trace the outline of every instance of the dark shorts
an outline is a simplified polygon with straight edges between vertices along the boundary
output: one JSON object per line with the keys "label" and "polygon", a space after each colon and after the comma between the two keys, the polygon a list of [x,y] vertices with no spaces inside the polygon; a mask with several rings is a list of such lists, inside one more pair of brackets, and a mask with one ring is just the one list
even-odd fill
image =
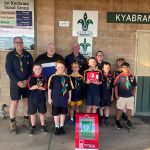
{"label": "dark shorts", "polygon": [[102,107],[109,106],[107,107],[111,106],[111,100],[109,99],[104,99],[106,100],[101,100],[100,102],[100,106]]}
{"label": "dark shorts", "polygon": [[37,112],[37,111],[42,114],[45,114],[47,112],[46,103],[29,103],[28,108],[28,112],[30,115],[38,113]]}
{"label": "dark shorts", "polygon": [[99,106],[100,102],[100,97],[99,96],[87,95],[86,98],[86,105],[89,106],[94,106],[92,105],[96,106]]}
{"label": "dark shorts", "polygon": [[28,98],[29,96],[29,92],[28,88],[21,88],[16,85],[17,84],[10,83],[10,94],[11,100],[20,100],[22,96],[22,98]]}
{"label": "dark shorts", "polygon": [[52,106],[52,114],[53,116],[57,116],[61,114],[65,114],[64,115],[68,113],[68,107],[60,107]]}

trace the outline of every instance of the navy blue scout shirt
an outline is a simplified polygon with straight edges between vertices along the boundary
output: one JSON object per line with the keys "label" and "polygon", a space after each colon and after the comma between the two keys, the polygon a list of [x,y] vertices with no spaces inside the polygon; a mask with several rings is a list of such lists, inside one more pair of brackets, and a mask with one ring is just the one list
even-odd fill
{"label": "navy blue scout shirt", "polygon": [[[52,105],[56,107],[66,107],[68,106],[69,92],[69,91],[73,89],[73,85],[71,80],[69,76],[67,75],[60,75],[56,73],[52,75],[49,79],[48,84],[48,88],[51,89],[51,97],[53,102]],[[64,78],[65,82],[66,83],[64,83],[66,87],[66,91],[65,95],[63,95],[62,90],[63,86],[61,82],[62,78]]]}
{"label": "navy blue scout shirt", "polygon": [[23,53],[22,55],[18,55],[15,49],[14,50],[8,53],[6,59],[6,63],[5,68],[6,66],[6,71],[9,77],[11,82],[15,84],[16,84],[20,81],[27,80],[32,73],[33,59],[30,53],[24,50],[23,49]]}
{"label": "navy blue scout shirt", "polygon": [[115,78],[120,74],[122,73],[121,69],[120,71],[118,70],[117,69],[114,73],[114,78]]}
{"label": "navy blue scout shirt", "polygon": [[114,85],[118,87],[118,96],[121,97],[132,97],[133,95],[133,89],[136,85],[137,86],[136,80],[135,76],[134,76],[130,74],[128,75],[122,72],[121,74],[117,76],[114,82]]}
{"label": "navy blue scout shirt", "polygon": [[79,56],[77,57],[76,58],[72,52],[71,55],[70,53],[67,57],[66,55],[65,62],[66,66],[68,70],[68,74],[71,74],[72,72],[71,68],[71,64],[74,62],[78,62],[80,66],[80,71],[79,72],[82,76],[84,72],[86,68],[87,70],[87,62],[85,57],[84,59],[84,56],[79,53]]}
{"label": "navy blue scout shirt", "polygon": [[104,100],[111,100],[112,92],[113,85],[114,81],[113,76],[110,74],[105,75],[103,72],[102,77],[101,92],[101,99]]}
{"label": "navy blue scout shirt", "polygon": [[83,76],[78,73],[76,76],[73,72],[70,76],[71,79],[73,84],[74,88],[72,91],[72,96],[71,100],[74,101],[75,101],[83,100],[83,93],[84,95],[83,90],[84,92],[83,87],[84,89],[83,82]]}
{"label": "navy blue scout shirt", "polygon": [[45,53],[40,55],[36,58],[35,63],[40,63],[42,66],[42,73],[47,79],[53,74],[56,72],[55,64],[57,60],[58,61],[59,60],[64,61],[63,57],[55,53],[53,57],[49,57],[48,58],[47,53]]}
{"label": "navy blue scout shirt", "polygon": [[[30,90],[29,98],[29,102],[32,103],[42,103],[46,102],[45,92],[44,90],[40,90],[36,89],[34,90]],[[29,90],[32,86],[37,85],[38,85],[46,89],[47,87],[47,81],[46,77],[42,76],[39,76],[33,75],[29,77],[28,84]]]}
{"label": "navy blue scout shirt", "polygon": [[[100,85],[95,85],[97,84],[89,83],[91,84],[86,84],[86,95],[96,96],[100,96]],[[101,77],[102,73],[101,70],[96,69],[94,70],[87,69],[84,73],[84,81],[86,81],[87,75],[88,72],[92,72],[93,71],[98,72],[99,76],[99,82],[101,82]]]}

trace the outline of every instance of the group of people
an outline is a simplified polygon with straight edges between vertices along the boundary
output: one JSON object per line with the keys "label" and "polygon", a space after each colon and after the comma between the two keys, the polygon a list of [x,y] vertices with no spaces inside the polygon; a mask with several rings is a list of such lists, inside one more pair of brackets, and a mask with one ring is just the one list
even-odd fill
{"label": "group of people", "polygon": [[[135,128],[131,122],[132,111],[134,107],[134,100],[136,83],[136,79],[130,71],[130,67],[129,63],[125,62],[124,58],[119,58],[117,61],[117,67],[113,75],[111,73],[111,63],[103,61],[104,55],[102,51],[98,51],[95,57],[91,57],[87,60],[79,53],[80,47],[76,42],[72,47],[72,53],[68,55],[65,59],[60,55],[55,52],[55,45],[52,43],[48,44],[46,52],[40,55],[33,61],[31,54],[23,49],[23,39],[20,37],[14,37],[14,50],[8,53],[6,60],[6,71],[10,79],[10,94],[11,98],[10,105],[10,132],[17,134],[18,130],[16,123],[16,115],[18,103],[22,96],[23,99],[24,125],[28,128],[30,128],[29,135],[33,135],[36,130],[36,118],[37,110],[40,115],[41,128],[43,134],[47,134],[48,130],[45,122],[47,109],[47,101],[52,107],[52,115],[54,116],[55,130],[55,135],[65,134],[64,124],[66,113],[70,116],[68,123],[72,127],[75,123],[74,113],[79,113],[84,99],[87,106],[87,113],[98,113],[99,117],[100,125],[104,124],[108,126],[108,121],[110,110],[112,100],[116,99],[116,122],[115,126],[119,129],[123,127],[120,123],[120,118],[122,111],[125,111],[127,115],[127,121],[126,126],[130,128]],[[93,72],[96,76],[95,80],[90,79],[89,74]]]}

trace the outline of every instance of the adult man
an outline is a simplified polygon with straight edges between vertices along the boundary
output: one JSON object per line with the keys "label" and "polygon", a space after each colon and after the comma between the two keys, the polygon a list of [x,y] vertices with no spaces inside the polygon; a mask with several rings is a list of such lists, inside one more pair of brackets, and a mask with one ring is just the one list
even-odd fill
{"label": "adult man", "polygon": [[56,53],[54,52],[56,51],[54,43],[49,43],[47,46],[46,52],[38,56],[35,61],[36,63],[40,63],[42,65],[42,69],[43,69],[42,73],[47,79],[53,74],[56,72],[55,65],[56,61],[60,60],[64,61],[63,57],[59,55]]}
{"label": "adult man", "polygon": [[79,72],[82,76],[85,69],[86,71],[87,67],[87,62],[85,57],[84,59],[84,56],[80,54],[79,49],[80,51],[80,47],[78,43],[74,43],[76,44],[73,44],[72,49],[72,53],[66,56],[65,61],[68,71],[68,74],[71,74],[72,70],[71,72],[71,64],[74,62],[78,62],[80,66],[80,68]]}
{"label": "adult man", "polygon": [[21,98],[22,95],[23,101],[23,107],[24,119],[26,127],[29,127],[29,117],[27,112],[28,110],[28,95],[29,93],[27,85],[27,81],[32,71],[33,59],[30,53],[24,50],[23,47],[23,39],[20,37],[15,37],[14,40],[14,50],[8,53],[6,59],[6,63],[5,68],[6,66],[6,71],[10,79],[10,95],[11,99],[10,104],[10,129],[11,133],[15,133],[16,134],[18,133],[18,129],[16,123],[16,114],[19,101]]}

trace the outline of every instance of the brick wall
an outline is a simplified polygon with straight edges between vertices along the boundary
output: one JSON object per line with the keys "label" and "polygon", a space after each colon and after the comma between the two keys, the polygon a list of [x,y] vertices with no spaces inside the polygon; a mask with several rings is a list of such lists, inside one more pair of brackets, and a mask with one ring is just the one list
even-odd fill
{"label": "brick wall", "polygon": [[[107,21],[107,12],[115,11],[119,12],[146,12],[148,13],[150,9],[150,1],[148,0],[113,0],[75,0],[60,0],[55,0],[55,41],[58,53],[60,53],[64,56],[71,52],[71,47],[72,43],[77,41],[77,37],[72,37],[72,20],[73,10],[94,10],[98,11],[99,15],[98,22],[98,37],[94,37],[93,40],[93,55],[95,55],[96,51],[99,50],[103,50],[105,54],[105,59],[109,61],[113,64],[115,64],[115,60],[119,57],[125,57],[125,59],[131,63],[131,67],[133,71],[134,69],[135,52],[136,38],[136,30],[150,30],[150,26],[149,24],[145,25],[137,24],[108,24]],[[61,27],[58,26],[58,22],[61,20],[66,20],[70,22],[70,26],[69,28]]]}

